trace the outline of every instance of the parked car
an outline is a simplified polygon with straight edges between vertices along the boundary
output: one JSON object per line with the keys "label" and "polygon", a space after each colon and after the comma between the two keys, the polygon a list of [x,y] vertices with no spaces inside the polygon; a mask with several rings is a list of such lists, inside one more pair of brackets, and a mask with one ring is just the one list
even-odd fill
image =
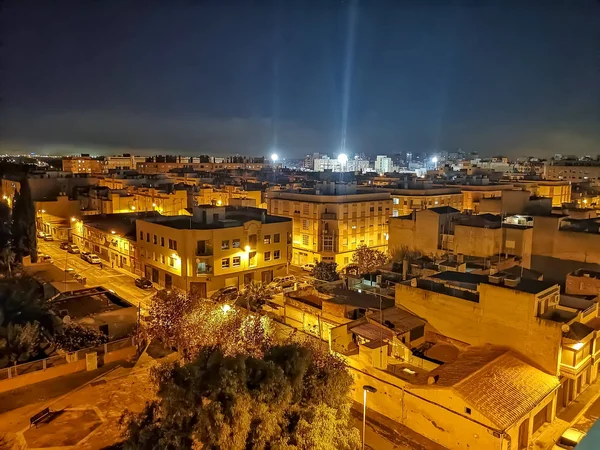
{"label": "parked car", "polygon": [[79,248],[74,244],[69,244],[69,246],[67,249],[68,253],[75,254],[79,254],[80,252]]}
{"label": "parked car", "polygon": [[52,236],[53,235],[47,234],[45,234],[44,238],[43,236],[44,241],[52,241],[54,240]]}
{"label": "parked car", "polygon": [[41,253],[42,254],[38,254],[38,262],[44,263],[48,263],[52,264],[54,262],[53,258],[49,255]]}
{"label": "parked car", "polygon": [[81,253],[80,251],[80,258],[86,261],[88,261],[88,258],[91,253],[86,251],[82,251]]}
{"label": "parked car", "polygon": [[316,265],[315,263],[307,263],[301,266],[302,271],[303,270],[308,272],[312,272]]}
{"label": "parked car", "polygon": [[153,286],[152,282],[148,279],[144,277],[140,277],[140,278],[135,279],[135,285],[140,288],[143,289],[149,289],[153,287]]}
{"label": "parked car", "polygon": [[44,238],[46,234],[42,231],[38,231],[37,233],[37,237],[40,238]]}
{"label": "parked car", "polygon": [[218,290],[212,294],[210,298],[215,301],[220,302],[224,302],[234,300],[238,298],[239,292],[238,288],[234,286],[228,286],[230,287],[225,287]]}
{"label": "parked car", "polygon": [[553,447],[553,450],[559,450],[566,449],[570,450],[576,448],[577,444],[586,436],[586,433],[573,428],[568,428],[561,436]]}
{"label": "parked car", "polygon": [[98,255],[97,255],[93,253],[89,253],[87,259],[88,262],[92,264],[101,264],[101,260]]}
{"label": "parked car", "polygon": [[289,281],[294,282],[297,278],[293,275],[287,275],[285,276],[275,277],[268,286],[269,288],[277,290],[281,289],[282,284]]}
{"label": "parked car", "polygon": [[71,244],[71,243],[64,241],[60,243],[60,249],[64,250],[68,250]]}

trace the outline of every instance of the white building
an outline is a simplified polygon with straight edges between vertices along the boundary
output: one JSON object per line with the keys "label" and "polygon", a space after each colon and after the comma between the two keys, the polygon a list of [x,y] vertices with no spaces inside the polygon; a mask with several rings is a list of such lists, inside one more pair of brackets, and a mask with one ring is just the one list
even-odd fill
{"label": "white building", "polygon": [[382,175],[393,171],[393,164],[391,158],[384,155],[377,155],[375,163],[375,171]]}
{"label": "white building", "polygon": [[345,162],[340,162],[337,158],[333,159],[325,155],[319,158],[314,159],[314,171],[321,171],[330,170],[333,172],[364,172],[369,170],[369,162],[356,157]]}

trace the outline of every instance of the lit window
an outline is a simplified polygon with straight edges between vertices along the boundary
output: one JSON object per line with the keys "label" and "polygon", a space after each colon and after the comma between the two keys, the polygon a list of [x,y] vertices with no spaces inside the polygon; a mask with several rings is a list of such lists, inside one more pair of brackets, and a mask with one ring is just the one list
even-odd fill
{"label": "lit window", "polygon": [[302,235],[302,241],[303,245],[309,245],[309,236],[307,235]]}
{"label": "lit window", "polygon": [[305,230],[309,230],[310,226],[310,221],[306,219],[303,219],[302,222],[302,229]]}
{"label": "lit window", "polygon": [[233,257],[232,266],[235,267],[240,267],[241,263],[241,259],[238,255],[238,257]]}
{"label": "lit window", "polygon": [[230,259],[228,258],[223,258],[222,261],[222,268],[229,268],[230,266]]}
{"label": "lit window", "polygon": [[241,246],[241,244],[240,239],[233,239],[232,244],[232,248],[240,248]]}
{"label": "lit window", "polygon": [[221,245],[221,249],[224,250],[230,249],[229,248],[229,240],[223,240]]}
{"label": "lit window", "polygon": [[393,200],[393,204],[399,204],[399,198],[394,198]]}
{"label": "lit window", "polygon": [[174,268],[176,265],[176,259],[172,257],[169,257],[169,261],[168,263],[169,267],[170,267]]}
{"label": "lit window", "polygon": [[264,255],[264,260],[266,261],[270,261],[271,257],[271,252],[265,252]]}
{"label": "lit window", "polygon": [[274,253],[274,258],[275,260],[280,259],[280,250],[275,250]]}
{"label": "lit window", "polygon": [[264,244],[270,244],[271,242],[271,236],[269,235],[264,235]]}

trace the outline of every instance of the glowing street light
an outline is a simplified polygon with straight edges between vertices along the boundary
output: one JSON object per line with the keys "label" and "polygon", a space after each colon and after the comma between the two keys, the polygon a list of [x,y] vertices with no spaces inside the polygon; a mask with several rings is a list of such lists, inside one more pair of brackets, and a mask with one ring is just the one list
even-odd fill
{"label": "glowing street light", "polygon": [[271,159],[274,164],[279,158],[277,154],[275,153],[274,152],[271,156]]}
{"label": "glowing street light", "polygon": [[346,164],[348,160],[348,156],[346,154],[342,153],[338,155],[338,161],[342,164]]}
{"label": "glowing street light", "polygon": [[136,208],[133,204],[131,207],[132,212],[133,211],[137,210],[136,209]]}
{"label": "glowing street light", "polygon": [[362,450],[366,449],[365,448],[365,442],[366,424],[367,396],[367,392],[375,393],[378,390],[374,387],[369,385],[364,385],[363,388],[364,393],[363,402],[363,419],[362,442]]}
{"label": "glowing street light", "polygon": [[72,218],[71,216],[71,222],[75,222],[76,220],[77,219],[73,216]]}
{"label": "glowing street light", "polygon": [[223,304],[221,308],[223,312],[223,313],[227,314],[231,309],[231,306],[227,304]]}
{"label": "glowing street light", "polygon": [[246,245],[245,248],[244,248],[247,253],[249,253],[251,249],[252,248],[248,245]]}
{"label": "glowing street light", "polygon": [[115,235],[113,234],[117,233],[113,230],[111,230],[111,234]]}

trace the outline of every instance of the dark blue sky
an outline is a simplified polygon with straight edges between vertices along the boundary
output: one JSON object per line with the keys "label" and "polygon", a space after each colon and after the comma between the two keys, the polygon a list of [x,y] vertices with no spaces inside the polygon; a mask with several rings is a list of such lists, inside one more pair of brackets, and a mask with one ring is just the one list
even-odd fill
{"label": "dark blue sky", "polygon": [[19,144],[72,145],[71,151],[92,146],[216,154],[266,154],[275,144],[283,156],[292,157],[315,151],[336,153],[346,129],[348,150],[369,153],[463,149],[512,155],[565,153],[600,154],[600,2],[593,0],[537,1],[337,0],[182,1],[5,0],[0,18],[1,62],[0,138],[5,149],[16,149]]}

